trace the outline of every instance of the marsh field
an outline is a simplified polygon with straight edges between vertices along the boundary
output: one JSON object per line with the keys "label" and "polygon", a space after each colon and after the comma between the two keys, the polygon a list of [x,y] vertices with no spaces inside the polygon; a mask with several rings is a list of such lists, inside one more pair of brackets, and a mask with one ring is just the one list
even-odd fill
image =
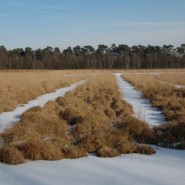
{"label": "marsh field", "polygon": [[[160,70],[84,70],[28,71],[0,71],[0,144],[0,178],[3,184],[38,184],[44,185],[53,183],[76,184],[114,184],[160,184],[183,185],[185,179],[185,69],[175,69],[167,70]],[[4,169],[6,169],[6,175],[4,175]]]}

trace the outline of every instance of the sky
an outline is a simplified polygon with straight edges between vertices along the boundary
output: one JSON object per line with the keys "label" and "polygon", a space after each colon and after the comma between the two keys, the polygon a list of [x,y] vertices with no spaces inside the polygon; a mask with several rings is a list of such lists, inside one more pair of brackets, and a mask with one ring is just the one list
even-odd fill
{"label": "sky", "polygon": [[100,44],[111,46],[111,44],[128,44],[129,46],[138,45],[149,45],[147,44],[156,45],[171,44],[175,46],[180,46],[180,44],[185,43],[185,0],[0,0],[0,45],[4,45],[7,49],[31,47],[34,49],[41,48],[45,48],[46,46],[57,47],[64,49],[69,46],[73,47],[77,45],[83,46],[86,45],[91,45],[96,48]]}

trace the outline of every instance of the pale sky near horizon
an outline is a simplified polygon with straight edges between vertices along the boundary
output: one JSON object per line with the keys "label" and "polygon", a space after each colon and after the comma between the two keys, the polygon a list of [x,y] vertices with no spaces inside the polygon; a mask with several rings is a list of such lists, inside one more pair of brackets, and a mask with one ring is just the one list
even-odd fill
{"label": "pale sky near horizon", "polygon": [[43,48],[47,46],[58,47],[61,49],[65,49],[69,46],[73,47],[77,45],[83,46],[86,45],[91,45],[96,48],[98,44],[105,44],[109,46],[113,43],[117,44],[140,45],[149,45],[147,44],[156,45],[170,44],[177,46],[185,42],[185,0],[0,0],[0,45],[4,45],[7,49],[31,47],[34,49]]}

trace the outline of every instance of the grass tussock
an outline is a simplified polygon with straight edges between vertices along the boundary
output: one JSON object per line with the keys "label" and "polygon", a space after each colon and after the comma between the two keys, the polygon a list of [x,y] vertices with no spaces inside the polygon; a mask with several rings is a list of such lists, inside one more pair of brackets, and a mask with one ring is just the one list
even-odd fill
{"label": "grass tussock", "polygon": [[184,145],[185,141],[185,122],[183,121],[179,121],[181,122],[173,122],[167,123],[165,124],[154,128],[155,132],[158,133],[159,140],[160,144],[161,145],[165,147],[172,148],[181,149],[185,149]]}
{"label": "grass tussock", "polygon": [[0,162],[2,162],[8,164],[15,165],[20,164],[25,162],[24,158],[20,152],[14,147],[9,145],[5,146],[1,148],[0,149]]}
{"label": "grass tussock", "polygon": [[105,158],[110,157],[116,157],[120,155],[120,153],[116,150],[105,146],[105,147],[102,148],[98,150],[97,155],[97,156]]}
{"label": "grass tussock", "polygon": [[145,145],[137,144],[135,148],[135,153],[138,153],[147,155],[151,155],[156,153],[156,152],[151,146]]}
{"label": "grass tussock", "polygon": [[38,160],[57,160],[63,158],[69,158],[71,159],[83,157],[92,152],[102,157],[114,157],[122,154],[135,153],[137,148],[134,142],[143,143],[151,143],[154,139],[155,133],[144,123],[137,120],[132,117],[132,108],[127,103],[123,101],[118,89],[116,81],[112,73],[104,73],[90,79],[87,83],[80,86],[73,92],[69,92],[63,97],[58,98],[57,100],[48,102],[43,108],[35,107],[25,112],[21,117],[21,121],[11,128],[5,131],[6,132],[2,135],[6,145],[11,144],[17,148],[22,152],[25,159]]}
{"label": "grass tussock", "polygon": [[157,136],[156,132],[147,125],[147,124],[132,117],[128,117],[128,118],[118,120],[114,122],[114,127],[120,130],[121,130],[122,133],[126,133],[130,136],[131,136],[133,140],[137,141],[138,143],[142,143],[155,144],[157,140]]}
{"label": "grass tussock", "polygon": [[36,160],[58,160],[63,158],[63,154],[58,146],[57,146],[50,141],[41,141],[31,140],[17,146],[18,149],[22,152],[25,159]]}
{"label": "grass tussock", "polygon": [[80,148],[77,146],[65,146],[63,147],[62,148],[62,152],[65,158],[70,159],[74,159],[78,158],[85,157],[87,156],[87,152],[81,148]]}

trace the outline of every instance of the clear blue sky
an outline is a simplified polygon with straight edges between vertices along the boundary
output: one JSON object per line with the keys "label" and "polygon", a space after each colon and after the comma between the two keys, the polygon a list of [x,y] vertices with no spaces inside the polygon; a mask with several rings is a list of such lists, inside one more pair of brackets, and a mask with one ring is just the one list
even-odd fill
{"label": "clear blue sky", "polygon": [[47,46],[58,47],[63,49],[69,46],[84,45],[91,45],[95,47],[99,44],[106,44],[110,46],[112,43],[119,44],[137,45],[139,44],[146,45],[150,44],[155,45],[171,44],[177,46],[185,42],[185,0],[0,0],[0,45],[3,45],[9,49],[29,46],[35,49],[38,48],[43,48]]}

